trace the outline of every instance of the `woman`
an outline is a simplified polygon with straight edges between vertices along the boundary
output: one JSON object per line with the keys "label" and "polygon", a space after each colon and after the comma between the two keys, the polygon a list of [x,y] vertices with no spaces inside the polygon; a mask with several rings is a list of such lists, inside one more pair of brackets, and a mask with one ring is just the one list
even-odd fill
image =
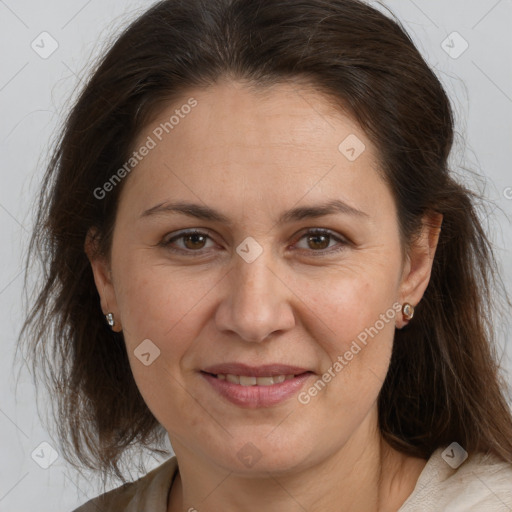
{"label": "woman", "polygon": [[492,249],[477,217],[473,194],[453,179],[446,164],[453,138],[452,111],[443,88],[399,24],[361,1],[163,0],[135,21],[108,51],[73,108],[47,175],[31,250],[44,249],[45,283],[23,330],[35,364],[50,364],[59,408],[60,436],[83,466],[124,479],[118,464],[131,446],[157,448],[167,434],[176,455],[144,477],[88,502],[77,511],[325,511],[510,510],[512,506],[512,420],[493,346],[492,329],[494,263]]}

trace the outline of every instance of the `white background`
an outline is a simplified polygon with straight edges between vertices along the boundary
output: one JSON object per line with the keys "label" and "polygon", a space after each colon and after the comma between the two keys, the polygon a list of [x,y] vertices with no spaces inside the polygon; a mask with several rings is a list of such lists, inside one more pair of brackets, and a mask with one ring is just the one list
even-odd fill
{"label": "white background", "polygon": [[[15,384],[18,368],[13,369],[14,346],[23,316],[21,299],[22,259],[32,222],[30,209],[35,199],[51,140],[63,115],[93,59],[121,28],[153,2],[117,0],[45,0],[0,0],[0,40],[1,44],[0,91],[1,120],[0,131],[1,176],[0,185],[0,323],[2,330],[0,371],[0,512],[36,511],[41,512],[69,511],[99,493],[94,481],[84,482],[60,458],[46,470],[39,467],[31,457],[33,450],[45,441],[54,444],[37,414],[32,378],[26,369],[22,370],[16,395]],[[512,228],[510,222],[512,210],[512,149],[512,65],[511,52],[512,0],[395,0],[384,3],[398,15],[426,58],[446,86],[456,110],[458,141],[453,156],[454,165],[465,164],[486,177],[485,195],[497,206],[486,227],[495,243],[508,291],[512,282]],[[30,45],[45,30],[58,42],[58,49],[46,59],[41,58]],[[512,370],[511,324],[499,325],[504,369]],[[450,57],[441,44],[455,30],[463,37],[452,36]],[[464,47],[464,39],[469,45],[465,52],[453,59]],[[159,465],[159,460],[150,460],[149,468]]]}

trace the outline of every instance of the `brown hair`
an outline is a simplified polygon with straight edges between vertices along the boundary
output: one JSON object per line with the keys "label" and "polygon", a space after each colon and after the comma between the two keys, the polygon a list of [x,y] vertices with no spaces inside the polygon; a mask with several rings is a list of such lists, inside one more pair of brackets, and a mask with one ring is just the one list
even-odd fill
{"label": "brown hair", "polygon": [[169,453],[156,447],[166,433],[146,405],[131,374],[122,333],[111,332],[104,318],[83,243],[90,227],[97,227],[100,251],[108,256],[121,183],[100,201],[94,194],[130,156],[134,139],[162,103],[182,96],[190,87],[209,87],[224,76],[257,87],[293,80],[308,82],[339,108],[347,111],[359,122],[379,152],[383,174],[395,198],[404,248],[415,239],[426,211],[442,212],[444,220],[429,285],[409,327],[396,331],[391,364],[378,401],[380,428],[385,439],[395,448],[407,454],[428,458],[436,448],[456,441],[469,452],[491,452],[512,464],[512,420],[494,348],[493,317],[499,305],[493,287],[500,282],[491,245],[476,214],[480,197],[455,180],[447,165],[453,139],[453,115],[447,95],[399,22],[358,0],[165,0],[156,4],[128,27],[102,59],[70,113],[43,181],[35,226],[27,258],[27,267],[37,256],[43,265],[44,279],[19,336],[26,343],[34,372],[39,368],[58,405],[56,416],[64,457],[75,466],[75,454],[82,465],[125,480],[118,465],[129,448],[148,447],[155,453]]}

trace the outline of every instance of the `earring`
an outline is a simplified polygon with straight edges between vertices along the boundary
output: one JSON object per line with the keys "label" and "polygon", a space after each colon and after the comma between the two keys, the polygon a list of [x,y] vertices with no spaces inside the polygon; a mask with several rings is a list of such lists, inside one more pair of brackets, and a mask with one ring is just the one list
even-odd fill
{"label": "earring", "polygon": [[107,322],[110,327],[113,327],[115,324],[114,318],[113,314],[109,312],[105,316]]}
{"label": "earring", "polygon": [[403,316],[405,320],[409,320],[413,319],[415,307],[408,303],[404,303],[402,309]]}

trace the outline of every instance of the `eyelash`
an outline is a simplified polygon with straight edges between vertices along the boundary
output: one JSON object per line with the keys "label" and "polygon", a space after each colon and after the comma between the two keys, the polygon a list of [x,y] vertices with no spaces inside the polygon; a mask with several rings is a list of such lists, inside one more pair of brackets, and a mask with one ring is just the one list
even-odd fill
{"label": "eyelash", "polygon": [[[320,228],[311,228],[297,239],[295,243],[307,236],[311,236],[320,235],[329,236],[331,240],[334,240],[340,243],[340,247],[333,249],[311,250],[309,251],[312,255],[321,257],[342,251],[349,243],[347,240],[337,236],[328,230]],[[190,230],[186,231],[183,231],[169,239],[163,239],[158,245],[167,249],[174,253],[185,254],[195,256],[202,256],[206,250],[200,250],[196,251],[185,249],[177,249],[171,246],[172,243],[177,240],[182,239],[187,236],[195,235],[204,236],[212,240],[210,236],[207,233],[196,230]]]}

